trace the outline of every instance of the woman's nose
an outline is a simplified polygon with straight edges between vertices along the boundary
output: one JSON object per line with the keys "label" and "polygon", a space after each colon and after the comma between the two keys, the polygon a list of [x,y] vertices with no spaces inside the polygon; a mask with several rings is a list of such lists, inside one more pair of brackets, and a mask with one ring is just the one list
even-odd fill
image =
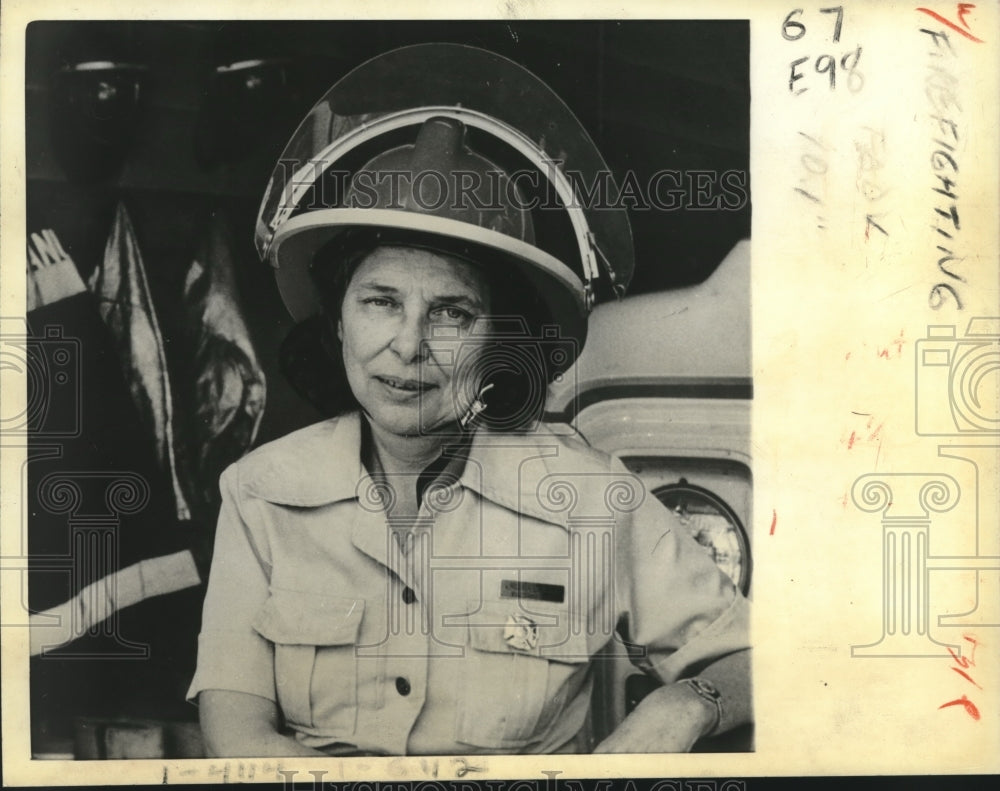
{"label": "woman's nose", "polygon": [[424,341],[427,333],[427,322],[424,316],[418,314],[403,316],[397,324],[395,333],[390,343],[390,348],[406,363],[420,360],[426,353]]}

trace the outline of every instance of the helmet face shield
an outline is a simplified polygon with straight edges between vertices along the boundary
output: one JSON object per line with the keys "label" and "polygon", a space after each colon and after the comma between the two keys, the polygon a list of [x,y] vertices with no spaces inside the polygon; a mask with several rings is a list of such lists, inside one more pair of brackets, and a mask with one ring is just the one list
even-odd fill
{"label": "helmet face shield", "polygon": [[[586,330],[586,315],[594,301],[622,293],[632,276],[634,256],[627,210],[587,203],[610,170],[576,117],[545,83],[518,64],[493,53],[460,44],[426,44],[393,50],[361,65],[334,85],[299,125],[273,171],[258,214],[255,241],[260,256],[276,268],[281,293],[294,317],[302,321],[319,306],[308,277],[312,254],[345,227],[384,227],[395,232],[409,230],[466,246],[469,257],[505,258],[545,294],[556,322],[582,346]],[[439,132],[435,145],[420,142],[436,127]],[[469,214],[470,195],[481,209]],[[465,205],[443,204],[460,195]]]}

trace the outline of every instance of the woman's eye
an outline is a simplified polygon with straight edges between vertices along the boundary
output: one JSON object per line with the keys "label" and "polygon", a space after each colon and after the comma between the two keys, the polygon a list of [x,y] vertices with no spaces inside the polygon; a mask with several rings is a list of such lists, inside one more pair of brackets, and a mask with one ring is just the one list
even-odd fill
{"label": "woman's eye", "polygon": [[383,297],[370,297],[363,300],[364,304],[376,307],[392,307],[394,304],[391,299]]}
{"label": "woman's eye", "polygon": [[465,310],[453,307],[446,306],[437,309],[433,311],[433,315],[440,320],[455,323],[466,323],[472,320],[472,316]]}

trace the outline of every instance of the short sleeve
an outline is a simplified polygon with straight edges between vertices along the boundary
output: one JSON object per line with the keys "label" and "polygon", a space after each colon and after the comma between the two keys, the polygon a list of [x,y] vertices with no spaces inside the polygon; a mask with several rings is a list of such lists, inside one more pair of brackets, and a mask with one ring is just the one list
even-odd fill
{"label": "short sleeve", "polygon": [[749,649],[749,604],[727,575],[720,570],[706,550],[694,540],[678,518],[647,491],[640,507],[622,518],[616,534],[616,596],[625,627],[623,636],[631,645],[630,653],[636,665],[667,683],[697,672],[699,668],[728,654]]}
{"label": "short sleeve", "polygon": [[270,568],[255,543],[250,530],[241,513],[238,483],[239,465],[231,465],[220,478],[222,500],[199,640],[196,672],[186,697],[193,702],[201,691],[211,689],[245,692],[276,701],[274,677],[273,646],[252,628],[251,623],[268,598]]}

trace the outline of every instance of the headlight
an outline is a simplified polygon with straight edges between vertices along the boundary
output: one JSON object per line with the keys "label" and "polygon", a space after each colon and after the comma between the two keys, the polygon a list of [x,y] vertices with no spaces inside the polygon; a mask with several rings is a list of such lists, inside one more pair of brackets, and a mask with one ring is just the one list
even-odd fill
{"label": "headlight", "polygon": [[733,509],[721,498],[708,489],[690,484],[682,477],[678,483],[662,486],[653,492],[662,503],[677,515],[696,541],[707,549],[720,569],[728,575],[744,594],[748,593],[750,584],[751,564],[750,548],[747,533]]}

